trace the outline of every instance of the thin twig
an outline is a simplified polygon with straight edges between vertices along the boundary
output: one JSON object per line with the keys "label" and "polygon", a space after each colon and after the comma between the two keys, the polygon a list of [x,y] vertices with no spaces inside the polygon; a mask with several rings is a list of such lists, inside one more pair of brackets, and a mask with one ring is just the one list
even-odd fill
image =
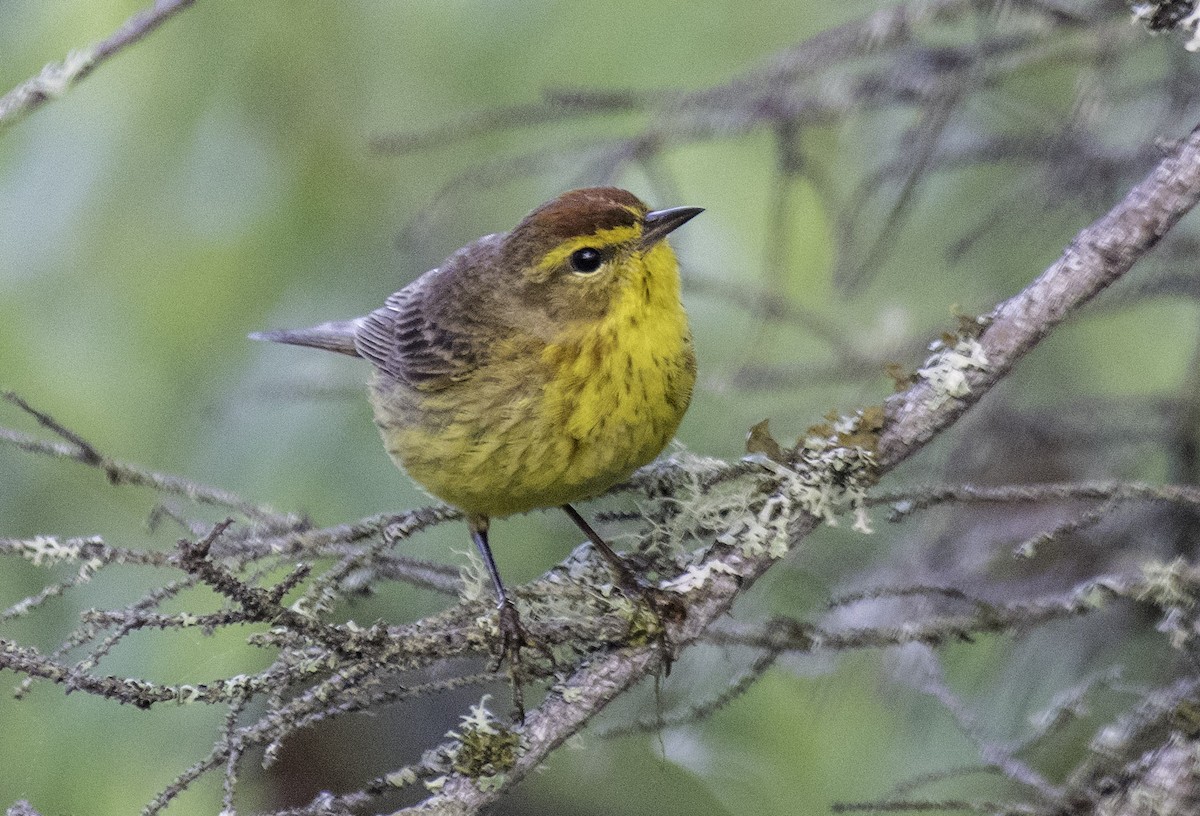
{"label": "thin twig", "polygon": [[61,96],[105,61],[125,48],[141,40],[179,12],[193,4],[196,0],[157,0],[151,8],[134,14],[115,32],[106,39],[69,53],[62,62],[47,64],[39,74],[17,86],[0,98],[0,131],[50,100]]}
{"label": "thin twig", "polygon": [[181,496],[199,503],[227,507],[276,529],[295,530],[306,526],[303,519],[293,515],[280,513],[267,506],[253,504],[230,492],[171,475],[158,473],[133,465],[116,461],[100,453],[96,447],[46,413],[32,406],[16,393],[0,391],[0,396],[35,418],[39,424],[67,441],[61,443],[44,440],[13,430],[0,427],[0,442],[6,442],[28,452],[75,460],[103,471],[111,483],[145,486],[163,493]]}
{"label": "thin twig", "polygon": [[874,492],[866,501],[867,506],[894,505],[892,520],[898,520],[915,512],[946,503],[1031,503],[1088,499],[1092,500],[1163,501],[1200,509],[1200,487],[1189,485],[1159,485],[1135,482],[1102,481],[986,486],[969,484],[912,486],[901,490]]}

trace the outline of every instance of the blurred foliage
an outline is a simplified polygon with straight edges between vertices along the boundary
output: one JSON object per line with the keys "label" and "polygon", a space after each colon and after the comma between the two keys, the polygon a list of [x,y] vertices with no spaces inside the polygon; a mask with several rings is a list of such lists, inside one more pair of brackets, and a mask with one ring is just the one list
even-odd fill
{"label": "blurred foliage", "polygon": [[[451,127],[481,111],[540,104],[547,89],[653,93],[714,87],[793,45],[876,8],[870,3],[697,2],[377,2],[201,0],[157,33],[111,60],[79,86],[0,135],[0,380],[114,457],[173,472],[330,525],[427,501],[384,456],[361,391],[366,367],[343,359],[251,344],[245,333],[361,314],[474,236],[511,227],[528,209],[568,187],[602,180],[580,156],[591,143],[630,135],[663,113],[651,103],[608,116],[582,115],[539,127],[481,128],[472,138],[394,155],[371,149],[373,137]],[[1196,101],[1176,87],[1196,77],[1177,42],[1150,40],[1130,25],[1121,3],[1099,4],[1118,37],[1061,22],[1061,53],[947,90],[963,94],[948,107],[884,105],[783,136],[766,125],[678,140],[646,162],[622,166],[615,179],[657,206],[700,205],[708,210],[678,241],[703,381],[678,437],[691,451],[730,459],[741,455],[747,429],[766,416],[787,443],[828,412],[881,402],[890,389],[883,363],[919,364],[920,344],[953,325],[952,308],[978,313],[1026,284],[1153,159],[1152,139],[1178,137],[1195,123]],[[501,813],[824,813],[832,803],[884,796],[897,781],[970,763],[971,743],[921,683],[896,680],[896,654],[788,657],[744,697],[706,722],[608,741],[588,734],[505,802]],[[1193,290],[1139,298],[1138,288],[1192,266],[1166,250],[1136,279],[1047,342],[970,422],[903,469],[906,478],[1033,482],[1091,477],[1189,481],[1160,428],[1194,372],[1197,325]],[[23,702],[0,695],[0,806],[25,797],[45,813],[130,814],[210,747],[221,716],[194,707],[138,713],[38,684]],[[1011,577],[976,565],[1047,525],[1049,516],[952,519],[939,514],[903,535],[823,530],[796,559],[773,572],[738,611],[815,611],[845,587],[952,575],[977,589]],[[1099,621],[1016,640],[997,638],[946,650],[948,683],[980,705],[996,739],[1017,740],[1028,717],[1099,666],[1124,664],[1128,682],[1154,683],[1171,658],[1151,635],[1109,641]],[[392,768],[455,723],[473,693],[331,724],[286,745],[279,763],[243,796],[242,809],[304,803],[321,789],[345,790]],[[97,472],[0,448],[0,537],[103,534],[111,542],[174,541],[172,528],[146,529],[153,495],[106,485]],[[0,0],[0,88],[12,87],[74,48],[103,36],[144,4],[139,0]],[[103,667],[164,682],[226,677],[262,660],[234,632],[215,643],[197,633],[176,634],[152,652],[126,642]],[[738,649],[705,648],[688,655],[667,681],[618,702],[608,717],[613,723],[715,694],[748,658]],[[556,513],[499,521],[497,555],[510,582],[536,577],[575,545],[579,536]],[[127,571],[125,585],[87,585],[29,619],[6,624],[2,635],[50,649],[85,608],[127,604],[153,584],[153,576]],[[947,48],[1006,43],[1006,5],[933,32],[930,41]],[[399,621],[439,608],[432,594],[404,589],[365,599],[348,614]],[[1085,458],[1058,445],[1071,418],[1068,403],[1118,440]],[[456,524],[406,542],[405,554],[459,563],[468,541]],[[0,576],[0,607],[39,590],[43,571],[8,562]],[[888,55],[883,75],[940,78],[915,50]],[[209,779],[172,806],[175,813],[213,813],[220,782]],[[983,135],[1038,135],[1034,159],[1010,147],[983,161]],[[1059,550],[1038,568],[1054,588],[1081,569]],[[797,138],[803,171],[781,173],[780,138]],[[1117,691],[1092,701],[1089,723],[1101,723],[1124,703]],[[496,170],[514,157],[556,155],[529,174]],[[806,316],[787,321],[757,300],[764,292]],[[868,359],[844,369],[831,335]],[[938,795],[982,790],[965,779],[941,784]],[[0,424],[33,430],[25,416],[4,407]],[[933,173],[906,164],[929,145]],[[923,140],[942,114],[952,124]],[[977,549],[954,549],[974,532]]]}

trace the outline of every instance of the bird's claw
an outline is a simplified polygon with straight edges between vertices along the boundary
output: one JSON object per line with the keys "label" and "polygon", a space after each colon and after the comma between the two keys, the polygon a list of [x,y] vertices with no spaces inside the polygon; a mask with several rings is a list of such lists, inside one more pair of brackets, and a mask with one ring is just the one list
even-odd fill
{"label": "bird's claw", "polygon": [[520,616],[510,599],[505,598],[498,606],[498,626],[501,638],[501,647],[490,670],[494,672],[499,670],[501,665],[507,661],[514,709],[513,719],[519,723],[523,723],[525,713],[522,681],[524,669],[521,659],[521,649],[528,646],[537,649],[553,667],[555,663],[553,655],[545,645],[529,637],[520,620]]}
{"label": "bird's claw", "polygon": [[686,606],[675,592],[664,591],[655,585],[642,580],[623,564],[621,570],[617,571],[618,585],[624,596],[647,611],[653,621],[638,620],[637,616],[631,622],[631,641],[657,641],[663,663],[664,676],[669,676],[674,656],[674,645],[669,636],[668,625],[681,623],[686,618]]}

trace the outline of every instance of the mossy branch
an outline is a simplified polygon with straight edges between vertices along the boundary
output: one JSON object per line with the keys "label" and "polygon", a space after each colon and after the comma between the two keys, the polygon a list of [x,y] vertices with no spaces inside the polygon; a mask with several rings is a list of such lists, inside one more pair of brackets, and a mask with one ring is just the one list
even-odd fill
{"label": "mossy branch", "polygon": [[[1200,198],[1200,131],[1197,127],[1165,157],[1152,172],[1106,215],[1079,233],[1059,260],[1020,293],[992,310],[977,341],[988,363],[965,373],[970,390],[949,398],[926,379],[888,401],[888,421],[879,440],[879,466],[887,471],[907,459],[983,397],[1023,357],[1068,316],[1129,270]],[[545,760],[551,751],[579,730],[620,693],[661,665],[654,647],[640,647],[611,654],[574,672],[560,694],[553,694],[528,717],[523,753],[499,790],[482,790],[470,779],[455,777],[411,814],[430,809],[440,813],[476,813]],[[769,555],[748,556],[736,549],[715,554],[709,564],[719,564],[711,580],[689,598],[687,621],[669,629],[669,640],[682,649],[699,639],[717,619],[726,613],[736,596],[751,586],[775,562]],[[787,527],[793,549],[819,524],[813,516],[799,515]]]}
{"label": "mossy branch", "polygon": [[[679,713],[633,725],[648,729],[703,718],[743,693],[784,654],[900,646],[918,649],[1091,614],[1120,601],[1162,612],[1159,630],[1176,643],[1193,642],[1200,576],[1189,562],[1151,563],[1132,571],[1099,573],[1065,590],[1002,603],[932,582],[860,592],[839,600],[835,612],[869,602],[935,599],[956,609],[882,625],[833,627],[785,617],[748,625],[721,621],[733,602],[836,511],[828,497],[847,494],[848,463],[864,464],[871,480],[889,472],[955,423],[1060,324],[1121,277],[1200,200],[1200,134],[1170,143],[1156,168],[1024,290],[942,340],[906,390],[889,400],[882,428],[824,429],[825,449],[783,448],[762,429],[751,457],[732,463],[678,456],[642,471],[622,487],[646,498],[634,553],[687,608],[660,639],[606,581],[604,569],[583,551],[517,593],[531,636],[554,652],[557,664],[530,659],[518,679],[550,689],[521,726],[508,726],[478,706],[443,746],[349,794],[323,794],[296,814],[339,813],[366,806],[395,789],[424,781],[433,794],[407,812],[475,813],[494,802],[626,690],[662,669],[665,642],[675,654],[700,643],[754,649],[757,657],[724,691]],[[113,460],[50,416],[9,393],[6,398],[59,439],[50,441],[0,428],[0,441],[32,453],[78,461],[105,474],[113,484],[147,487],[163,497],[220,508],[239,519],[211,525],[172,507],[162,511],[187,532],[174,553],[110,546],[101,537],[0,539],[0,551],[48,568],[69,565],[77,571],[0,613],[0,621],[19,617],[117,565],[172,571],[176,577],[123,609],[86,610],[76,630],[51,654],[0,639],[0,668],[138,707],[197,702],[228,706],[225,723],[209,754],[177,777],[146,808],[156,814],[203,774],[224,771],[224,808],[232,811],[239,762],[256,746],[273,762],[284,739],[332,718],[486,682],[496,675],[473,670],[496,645],[494,608],[455,570],[394,555],[394,544],[459,514],[441,505],[317,530],[304,520],[214,488]],[[988,41],[989,49],[918,48],[911,35],[914,23],[957,18],[977,8],[970,0],[939,0],[887,8],[815,38],[728,82],[699,92],[619,93],[549,92],[544,104],[485,114],[447,130],[394,138],[382,147],[408,151],[491,130],[617,111],[649,114],[655,121],[632,138],[586,147],[590,164],[608,171],[634,161],[648,168],[667,145],[769,128],[778,141],[780,186],[808,169],[794,137],[803,126],[843,120],[856,110],[912,104],[921,114],[912,152],[866,180],[854,197],[854,216],[890,178],[902,187],[866,257],[873,259],[897,230],[921,180],[935,168],[1041,152],[1047,140],[940,143],[950,110],[1000,72],[1047,58],[1041,31]],[[275,656],[259,673],[182,686],[98,675],[95,669],[117,644],[143,630],[221,629],[247,626],[250,642]],[[1200,502],[1192,486],[1082,483],[996,487],[958,485],[876,494],[874,501],[893,505],[896,520],[945,502],[1100,502],[1051,527],[1036,539],[1059,538],[1100,523],[1126,502],[1152,500],[1191,510]],[[983,754],[983,767],[1020,782],[1040,795],[1038,804],[898,800],[860,806],[876,810],[963,808],[970,811],[1046,814],[1109,795],[1115,814],[1129,803],[1103,784],[1108,765],[1054,786],[976,729],[969,710],[932,671],[921,688],[942,702]],[[1162,739],[1163,728],[1186,722],[1197,695],[1194,683],[1167,690],[1113,733],[1131,793],[1159,768],[1180,768],[1176,741]],[[0,128],[33,110],[191,3],[174,0],[135,17],[112,36],[0,98]],[[393,579],[430,587],[459,599],[442,613],[408,625],[329,623],[332,606],[359,588]],[[837,324],[753,293],[744,299],[755,309],[802,326],[833,348],[840,361],[870,371],[884,358],[861,353]],[[902,72],[892,63],[858,76],[844,94],[840,77],[819,74],[822,67],[891,50],[921,55]],[[1092,25],[1103,35],[1116,24],[1051,3],[1013,4],[1064,29]],[[216,609],[174,614],[158,611],[185,589],[205,593]],[[548,153],[500,168],[492,178],[570,159]],[[457,660],[473,667],[448,679],[414,682],[416,671],[453,666]],[[817,455],[854,448],[849,459],[831,458],[819,486],[811,479]],[[786,242],[785,196],[775,206],[776,246]],[[1130,154],[1100,151],[1096,161],[1131,161]],[[1135,761],[1128,758],[1149,734],[1154,746]],[[1060,133],[1063,157],[1080,145]],[[812,74],[817,87],[801,90],[796,80]],[[305,566],[320,558],[334,562],[322,571]],[[859,492],[853,510],[871,502]],[[24,802],[9,812],[33,813]]]}
{"label": "mossy branch", "polygon": [[[5,430],[0,439],[32,452],[72,458],[141,485],[240,510],[249,519],[270,522],[239,528],[223,522],[195,545],[185,541],[178,552],[155,565],[178,569],[194,582],[210,586],[233,605],[215,616],[187,618],[156,615],[152,604],[86,617],[85,628],[117,624],[125,634],[142,627],[261,625],[256,642],[282,649],[272,668],[250,679],[177,687],[95,676],[6,641],[0,651],[0,665],[142,707],[182,699],[238,706],[272,685],[297,685],[297,695],[246,726],[231,725],[210,756],[182,775],[146,811],[157,812],[200,775],[221,767],[233,775],[237,758],[253,745],[275,746],[288,735],[325,719],[409,696],[416,689],[378,690],[380,678],[460,655],[487,655],[494,640],[486,602],[466,602],[436,617],[405,626],[326,625],[318,617],[352,569],[387,563],[389,542],[456,515],[439,507],[320,531],[305,530],[300,522],[230,496],[112,462],[78,436],[14,396],[9,399],[66,441],[52,445]],[[928,377],[894,399],[879,444],[884,468],[893,467],[954,421],[1072,311],[1122,274],[1200,197],[1200,135],[1194,131],[1111,213],[1081,233],[1065,257],[1019,295],[996,308],[979,335],[960,342],[979,346],[968,353],[950,344],[922,370],[940,369],[953,390],[941,393]],[[765,520],[780,530],[787,548],[797,548],[821,521],[794,501],[802,459],[779,449],[776,462],[761,456],[737,463],[694,460],[667,461],[640,474],[627,487],[665,498],[687,529],[716,537],[698,551],[671,560],[688,612],[682,621],[668,624],[667,639],[676,653],[707,637],[734,643],[731,630],[708,631],[734,601],[779,560],[775,547],[748,544]],[[588,659],[575,662],[519,728],[521,750],[498,778],[485,785],[449,764],[434,793],[412,812],[475,813],[501,796],[624,691],[661,668],[664,658],[658,638],[614,650],[628,625],[618,607],[590,615],[591,629],[576,620],[530,616],[531,635],[548,644],[562,644]],[[1097,601],[1089,590],[1076,596],[1003,609],[982,606],[959,619],[934,620],[925,628],[844,634],[845,646],[858,648],[905,642],[934,643],[1085,611]],[[786,649],[836,644],[838,636],[792,625],[770,627],[763,642],[740,638],[775,655]],[[307,607],[283,606],[282,597],[308,580],[293,564],[308,553],[342,551],[341,561],[309,584]],[[680,500],[687,485],[703,493],[742,483],[743,497],[713,517],[690,516],[697,509]],[[42,548],[56,558],[114,563],[139,559],[88,538],[74,548]],[[290,563],[289,577],[274,588],[256,587],[238,571]],[[564,592],[563,582],[548,575],[549,583],[525,589],[525,598],[552,598]],[[551,676],[552,669],[530,664],[525,681]],[[1156,496],[1191,500],[1190,491],[1164,488]],[[39,556],[19,542],[9,542],[9,550],[32,558]],[[1163,604],[1173,592],[1160,579],[1155,585]],[[953,353],[966,363],[943,365]],[[1120,595],[1110,584],[1100,584],[1100,591]],[[1170,215],[1149,213],[1151,207],[1164,207]],[[968,390],[950,375],[959,370]],[[738,505],[749,521],[739,523]],[[771,663],[764,656],[758,674]]]}

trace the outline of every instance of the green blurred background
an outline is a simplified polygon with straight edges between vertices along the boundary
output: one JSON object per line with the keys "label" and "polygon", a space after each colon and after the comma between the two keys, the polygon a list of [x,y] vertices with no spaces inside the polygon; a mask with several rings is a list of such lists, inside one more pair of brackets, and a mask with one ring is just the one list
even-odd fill
{"label": "green blurred background", "polygon": [[[638,118],[582,119],[558,127],[507,130],[397,158],[370,150],[372,136],[434,128],[479,110],[538,100],[544,88],[687,89],[718,83],[779,49],[873,8],[865,3],[798,4],[768,0],[671,2],[378,2],[201,0],[192,8],[0,137],[0,386],[16,391],[113,457],[216,485],[328,525],[427,502],[382,453],[362,390],[366,367],[340,357],[251,343],[246,332],[360,315],[476,235],[509,228],[529,209],[566,188],[596,181],[570,165],[483,190],[465,184],[439,198],[439,189],[481,163],[633,131]],[[802,181],[793,185],[793,245],[784,280],[764,272],[775,153],[766,133],[674,148],[663,156],[677,199],[634,170],[615,179],[658,206],[700,205],[708,211],[677,236],[703,379],[679,439],[698,454],[737,457],[749,426],[767,416],[779,437],[790,439],[826,412],[880,401],[891,389],[885,377],[747,392],[731,376],[742,364],[827,359],[828,348],[801,330],[767,326],[712,287],[764,286],[878,342],[950,327],[952,303],[974,312],[1021,288],[1091,216],[1069,213],[959,269],[927,252],[928,238],[961,231],[995,181],[985,176],[937,185],[935,211],[918,214],[891,270],[849,304],[831,286],[832,216]],[[792,660],[713,720],[648,736],[602,740],[586,735],[503,805],[513,812],[668,814],[824,813],[832,802],[878,797],[907,775],[961,763],[968,745],[934,704],[885,682],[879,654]],[[160,707],[145,713],[41,684],[21,703],[0,693],[0,807],[25,797],[46,814],[132,814],[211,746],[220,729],[220,712]],[[294,741],[267,775],[248,759],[242,809],[306,801],[324,787],[340,791],[404,763],[456,721],[475,692],[419,709],[356,717]],[[175,530],[147,530],[152,493],[108,486],[97,472],[0,448],[0,536],[103,534],[113,544],[170,546]],[[1053,350],[1021,370],[1014,392],[1030,396],[1073,388],[1118,393],[1136,372],[1138,394],[1170,387],[1182,374],[1181,360],[1128,342],[1145,319],[1155,320],[1157,346],[1187,345],[1195,332],[1189,307],[1160,304],[1063,333]],[[0,0],[0,88],[10,88],[69,51],[106,35],[145,3],[134,0]],[[194,634],[132,638],[101,669],[166,682],[202,682],[255,668],[263,661],[236,632],[213,639]],[[744,604],[749,611],[819,605],[839,578],[869,563],[887,541],[827,530]],[[84,608],[121,606],[155,583],[156,575],[113,571],[0,634],[50,650]],[[496,525],[497,556],[510,582],[537,576],[578,542],[559,514],[535,514]],[[717,690],[745,656],[713,649],[686,658],[656,696],[649,688],[614,706],[613,723]],[[347,616],[398,621],[439,608],[438,597],[402,589],[364,602]],[[468,544],[459,525],[446,525],[405,544],[407,553],[457,563]],[[983,644],[950,650],[958,681],[970,691],[996,672],[1000,658]],[[889,134],[823,133],[832,167],[856,173],[855,155]],[[47,571],[7,562],[0,573],[0,608],[38,590]],[[171,808],[175,814],[217,812],[220,783],[209,778]],[[1027,680],[998,722],[1046,699]],[[12,407],[0,409],[0,425],[37,430]],[[1054,106],[1054,93],[1032,90],[1024,104]]]}

